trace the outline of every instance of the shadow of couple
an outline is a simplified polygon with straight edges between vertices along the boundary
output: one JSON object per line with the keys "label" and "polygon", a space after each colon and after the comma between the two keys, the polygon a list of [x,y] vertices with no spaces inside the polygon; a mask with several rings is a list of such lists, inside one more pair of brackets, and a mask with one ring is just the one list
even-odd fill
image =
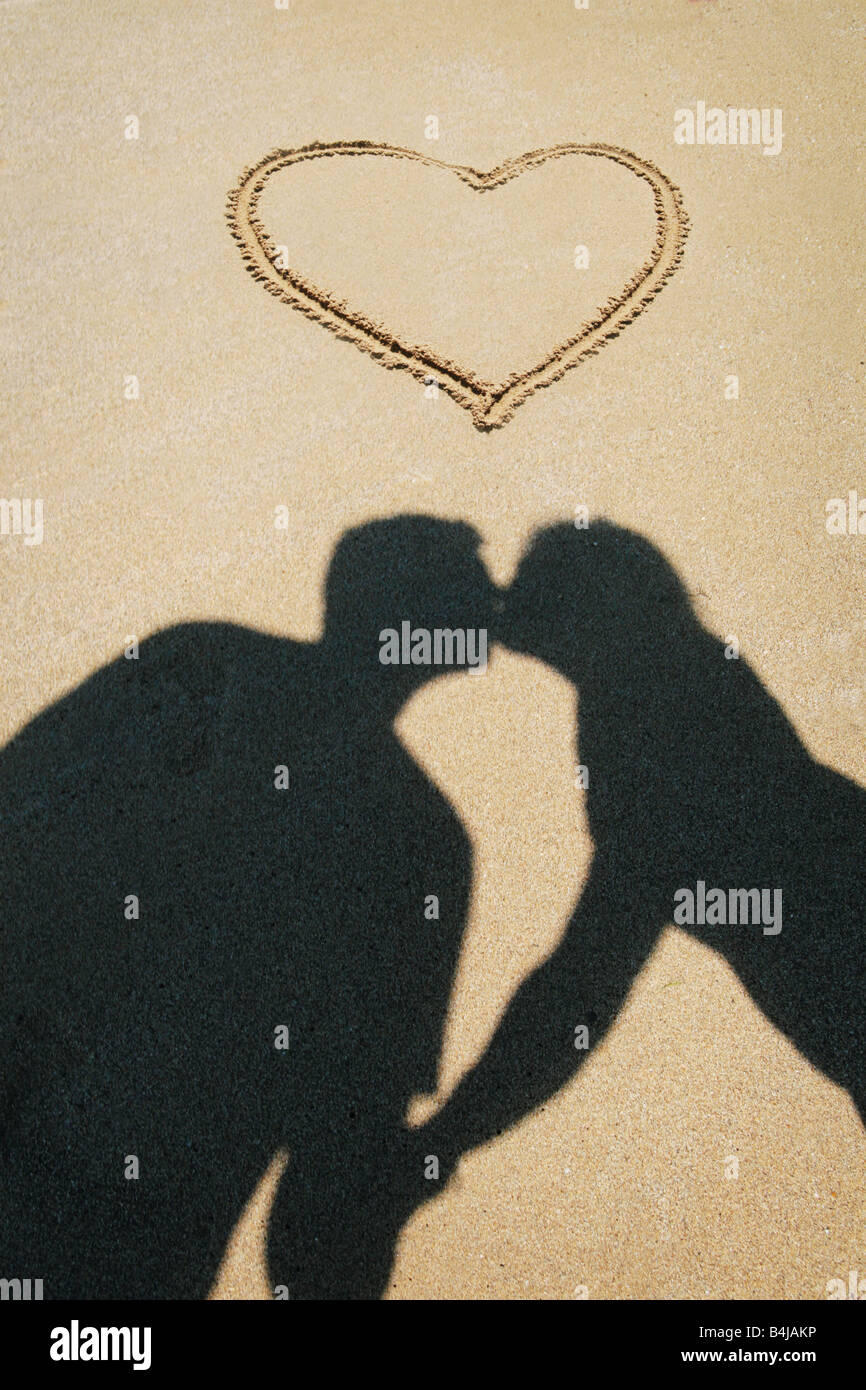
{"label": "shadow of couple", "polygon": [[[326,581],[324,639],[308,645],[225,624],[180,625],[143,640],[137,660],[117,659],[33,720],[0,754],[2,869],[2,1267],[7,1276],[43,1278],[46,1298],[204,1298],[245,1203],[280,1148],[290,1152],[267,1229],[269,1278],[295,1298],[378,1298],[387,1287],[399,1229],[424,1200],[440,1192],[462,1154],[512,1126],[568,1082],[614,1020],[683,890],[751,890],[780,891],[778,930],[763,919],[682,922],[730,963],[768,1019],[864,1110],[866,797],[859,786],[814,761],[745,660],[726,660],[723,645],[699,624],[679,577],[646,539],[608,523],[552,526],[534,536],[503,604],[478,557],[479,536],[465,524],[400,516],[347,531],[336,546]],[[472,847],[456,813],[395,737],[394,720],[415,689],[454,667],[380,663],[380,632],[407,620],[424,629],[489,629],[492,638],[557,668],[580,692],[579,762],[589,768],[588,817],[595,848],[589,880],[557,949],[517,990],[482,1058],[425,1127],[408,1130],[405,1109],[414,1093],[433,1091],[471,885]],[[426,1178],[428,1155],[439,1158],[440,1182]],[[574,1047],[577,1026],[588,1026],[588,1047]]]}

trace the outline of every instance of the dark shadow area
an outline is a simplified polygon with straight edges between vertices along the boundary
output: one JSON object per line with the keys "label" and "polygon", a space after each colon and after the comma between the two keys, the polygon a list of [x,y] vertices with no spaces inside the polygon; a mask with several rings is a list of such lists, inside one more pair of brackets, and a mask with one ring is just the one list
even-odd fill
{"label": "dark shadow area", "polygon": [[[43,1278],[46,1297],[204,1298],[242,1210],[278,1148],[291,1153],[267,1231],[270,1280],[297,1298],[379,1298],[387,1286],[397,1233],[416,1207],[442,1185],[424,1181],[424,1154],[438,1154],[443,1182],[462,1153],[511,1126],[568,1082],[615,1019],[685,887],[782,891],[781,931],[766,935],[761,924],[685,926],[727,960],[771,1022],[864,1111],[866,793],[815,761],[744,659],[726,660],[724,645],[702,627],[675,572],[645,539],[606,523],[539,532],[521,564],[497,630],[510,646],[556,667],[579,693],[579,762],[589,767],[588,814],[596,851],[588,882],[559,948],[516,992],[485,1054],[436,1118],[414,1135],[403,1126],[410,1095],[435,1089],[442,1035],[471,890],[471,845],[455,813],[394,736],[393,723],[411,693],[448,667],[380,665],[378,632],[409,619],[416,627],[491,628],[492,590],[469,527],[407,516],[362,527],[343,536],[328,573],[324,640],[307,645],[224,624],[186,624],[145,640],[137,660],[118,659],[30,723],[0,754],[3,971],[0,1214],[3,1277]],[[574,1048],[576,1025],[589,1026],[589,1050]],[[139,897],[140,919],[124,918],[127,895]],[[274,1048],[277,1026],[289,1027],[288,1051]],[[428,896],[439,897],[439,921],[424,917]],[[141,1164],[137,1181],[123,1176],[128,1155]],[[280,766],[288,768],[288,790],[273,784]]]}
{"label": "dark shadow area", "polygon": [[[288,1285],[291,1298],[377,1298],[386,1287],[398,1228],[436,1185],[423,1180],[423,1148],[402,1126],[410,1095],[434,1089],[444,1023],[472,880],[470,843],[454,811],[397,740],[392,725],[405,701],[425,682],[454,668],[380,665],[378,633],[387,626],[488,628],[491,589],[471,528],[422,517],[402,517],[348,531],[335,551],[327,580],[325,636],[307,645],[226,624],[190,624],[143,640],[137,661],[121,657],[32,721],[0,754],[2,968],[1,1269],[5,1276],[42,1278],[46,1298],[200,1298],[206,1296],[235,1223],[278,1147],[291,1151],[267,1237],[271,1283]],[[288,1051],[274,1047],[277,1026],[289,1027]],[[439,897],[439,921],[424,917],[429,895]],[[125,901],[139,898],[139,920],[126,920]],[[138,1180],[125,1178],[127,1155],[139,1160]],[[279,766],[288,768],[289,789],[274,786]]]}
{"label": "dark shadow area", "polygon": [[[860,786],[815,761],[744,659],[725,659],[725,645],[701,626],[677,575],[653,546],[636,534],[602,521],[582,530],[562,524],[536,534],[511,588],[499,634],[506,645],[547,662],[575,685],[578,695],[578,762],[588,767],[587,809],[596,850],[589,879],[559,947],[516,992],[485,1054],[426,1131],[429,1150],[455,1156],[505,1130],[567,1083],[613,1023],[663,927],[675,920],[675,895],[680,888],[769,889],[782,891],[781,931],[765,935],[762,925],[682,925],[728,961],[765,1015],[815,1067],[848,1092],[866,1119],[866,794]],[[576,1049],[574,1029],[588,1025],[590,1049]]]}

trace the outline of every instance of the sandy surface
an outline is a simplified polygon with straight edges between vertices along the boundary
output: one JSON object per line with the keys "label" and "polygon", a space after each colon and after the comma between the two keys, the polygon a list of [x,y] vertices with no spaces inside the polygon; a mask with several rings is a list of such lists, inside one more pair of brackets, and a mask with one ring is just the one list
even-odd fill
{"label": "sandy surface", "polygon": [[[682,576],[705,628],[731,636],[813,757],[866,786],[864,663],[866,537],[827,535],[825,503],[866,485],[863,457],[862,7],[854,0],[744,5],[732,0],[592,0],[588,11],[557,4],[290,1],[103,5],[37,2],[2,6],[10,74],[2,140],[5,235],[3,291],[9,419],[0,496],[44,498],[44,543],[0,537],[5,650],[0,739],[8,742],[37,714],[121,654],[125,643],[183,621],[225,621],[304,641],[322,636],[322,585],[332,548],[349,525],[416,511],[475,525],[493,578],[508,583],[531,532],[580,506],[647,536]],[[584,1285],[592,1298],[824,1297],[827,1280],[866,1268],[866,1138],[851,1101],[767,1021],[725,961],[671,925],[643,969],[614,1027],[575,1079],[540,1111],[462,1162],[452,1183],[402,1229],[389,1297],[570,1298]],[[649,307],[601,351],[525,401],[505,427],[482,433],[452,399],[382,365],[263,290],[246,272],[225,221],[226,194],[269,151],[325,140],[375,140],[483,171],[530,151],[572,142],[616,145],[656,165],[680,190],[692,225],[681,264]],[[303,216],[295,217],[288,183],[269,189],[273,241],[297,244],[303,271],[380,321],[498,381],[553,348],[640,267],[654,236],[651,198],[619,167],[581,175],[556,161],[478,199],[457,178],[422,164],[344,176],[333,159],[304,172]],[[439,1089],[442,1099],[481,1052],[516,985],[556,944],[588,871],[593,849],[581,792],[573,787],[574,689],[540,661],[497,650],[483,679],[454,676],[420,691],[397,722],[402,742],[449,800],[471,838],[474,876],[467,930],[447,1019]],[[783,109],[783,151],[676,145],[673,112],[696,103]],[[215,1296],[267,1297],[262,1240],[281,1159],[277,1154],[225,1251]],[[576,245],[589,246],[591,282],[573,264]],[[139,117],[138,139],[123,138],[127,116]],[[439,140],[424,137],[428,115],[438,115]],[[739,1179],[724,1177],[729,1156],[739,1156]]]}

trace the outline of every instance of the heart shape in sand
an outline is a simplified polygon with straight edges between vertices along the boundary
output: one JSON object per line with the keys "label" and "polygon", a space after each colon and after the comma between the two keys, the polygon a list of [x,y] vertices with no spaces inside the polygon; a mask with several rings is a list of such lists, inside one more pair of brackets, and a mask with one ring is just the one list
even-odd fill
{"label": "heart shape in sand", "polygon": [[[244,172],[238,187],[229,194],[227,219],[248,269],[267,291],[367,352],[388,369],[404,369],[422,381],[435,380],[459,404],[470,411],[476,427],[485,431],[505,424],[523,401],[539,388],[551,384],[586,357],[593,355],[645,309],[675,270],[681,258],[689,224],[679,191],[654,165],[623,149],[601,144],[565,144],[524,154],[487,172],[445,163],[419,152],[378,143],[363,141],[312,144],[298,149],[274,151]],[[476,192],[493,191],[546,162],[575,155],[614,162],[651,186],[655,211],[656,235],[645,262],[626,284],[565,340],[558,343],[534,366],[512,374],[497,384],[482,379],[476,372],[426,346],[414,345],[285,264],[278,244],[258,216],[258,201],[268,181],[277,172],[301,162],[335,157],[371,156],[412,161],[451,173]]]}

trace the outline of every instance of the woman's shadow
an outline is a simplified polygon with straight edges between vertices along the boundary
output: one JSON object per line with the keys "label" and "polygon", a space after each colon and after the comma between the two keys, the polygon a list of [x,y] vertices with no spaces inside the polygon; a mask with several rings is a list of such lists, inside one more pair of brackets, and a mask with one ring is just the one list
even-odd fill
{"label": "woman's shadow", "polygon": [[[579,706],[577,763],[587,769],[586,811],[595,847],[589,879],[558,947],[514,995],[485,1053],[423,1132],[430,1150],[454,1157],[510,1128],[569,1081],[612,1025],[666,924],[676,922],[726,959],[767,1017],[812,1064],[848,1093],[866,1121],[866,794],[860,786],[816,761],[748,664],[701,625],[679,578],[657,549],[640,536],[604,521],[582,529],[563,524],[538,532],[519,566],[498,631],[502,643],[558,669],[576,688]],[[701,923],[701,887],[724,892],[725,919],[717,907]],[[754,890],[767,891],[756,923]]]}
{"label": "woman's shadow", "polygon": [[290,1152],[267,1236],[270,1280],[294,1297],[378,1297],[386,1287],[398,1228],[436,1185],[424,1179],[424,1152],[403,1127],[409,1096],[435,1088],[445,1015],[465,922],[471,878],[471,846],[455,812],[398,741],[392,724],[408,697],[447,666],[381,665],[379,632],[407,621],[424,628],[488,628],[491,588],[470,527],[421,517],[403,517],[365,525],[342,536],[329,568],[323,641],[307,645],[231,625],[199,623],[175,627],[142,641],[137,657],[120,657],[32,721],[0,754],[3,970],[0,1265],[7,1276],[42,1278],[46,1298],[204,1298],[241,1211],[278,1148]]}

